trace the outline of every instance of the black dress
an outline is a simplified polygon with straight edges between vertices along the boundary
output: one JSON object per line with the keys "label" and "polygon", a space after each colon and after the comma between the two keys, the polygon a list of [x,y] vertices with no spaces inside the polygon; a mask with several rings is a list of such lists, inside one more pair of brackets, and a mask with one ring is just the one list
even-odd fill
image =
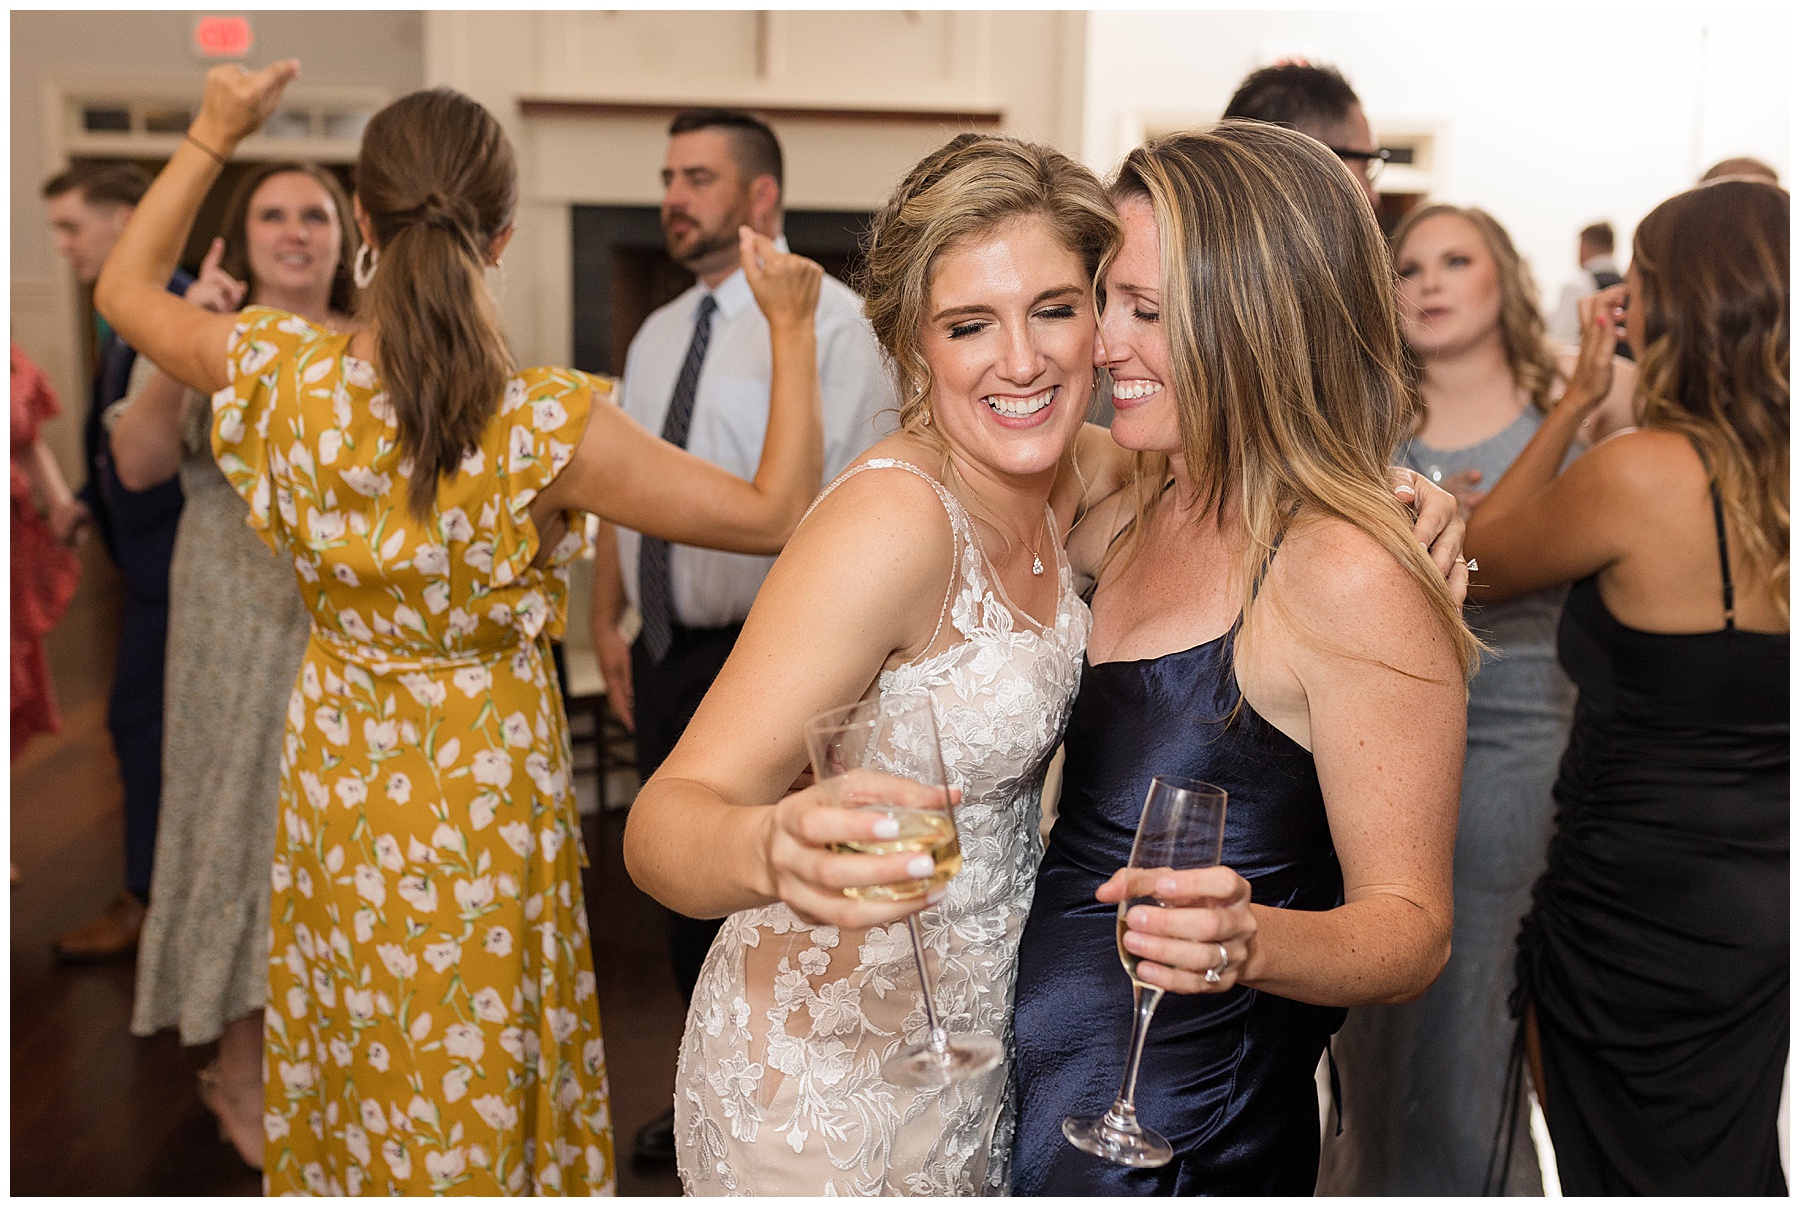
{"label": "black dress", "polygon": [[1556,788],[1557,829],[1518,944],[1516,1005],[1535,1004],[1545,1077],[1544,1109],[1565,1194],[1785,1194],[1775,1123],[1788,1045],[1788,636],[1736,630],[1722,519],[1714,492],[1728,623],[1717,632],[1683,635],[1648,633],[1620,624],[1607,610],[1592,576],[1571,587],[1559,630],[1559,658],[1581,693]]}
{"label": "black dress", "polygon": [[1116,951],[1116,907],[1095,901],[1096,888],[1127,863],[1151,776],[1173,773],[1209,782],[1229,792],[1222,862],[1250,881],[1254,902],[1286,908],[1328,911],[1342,902],[1341,876],[1311,754],[1262,720],[1246,703],[1228,725],[1237,696],[1232,633],[1203,645],[1154,659],[1086,665],[1065,738],[1066,760],[1061,802],[1020,946],[1015,1025],[1019,1109],[1012,1167],[1014,1194],[1141,1195],[1312,1193],[1318,1162],[1321,1119],[1313,1072],[1343,1013],[1238,986],[1217,995],[1165,994],[1147,1033],[1136,1097],[1139,1119],[1173,1143],[1175,1160],[1160,1169],[1127,1169],[1075,1149],[1060,1132],[1064,1115],[1104,1112],[1119,1088],[1133,1016],[1131,985]]}

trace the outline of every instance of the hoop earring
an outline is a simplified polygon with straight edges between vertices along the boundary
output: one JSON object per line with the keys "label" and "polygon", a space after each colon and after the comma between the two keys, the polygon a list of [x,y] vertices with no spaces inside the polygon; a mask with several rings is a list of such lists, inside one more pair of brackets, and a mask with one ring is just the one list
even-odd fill
{"label": "hoop earring", "polygon": [[353,281],[358,289],[366,289],[372,281],[378,264],[379,253],[366,242],[359,246],[353,265]]}

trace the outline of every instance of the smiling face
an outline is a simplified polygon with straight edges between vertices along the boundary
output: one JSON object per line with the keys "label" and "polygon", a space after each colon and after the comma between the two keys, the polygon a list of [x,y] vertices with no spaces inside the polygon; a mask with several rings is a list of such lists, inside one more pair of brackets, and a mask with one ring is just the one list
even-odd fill
{"label": "smiling face", "polygon": [[1445,213],[1426,218],[1409,232],[1396,257],[1403,336],[1415,352],[1426,359],[1452,354],[1498,335],[1503,301],[1499,267],[1476,225],[1460,215]]}
{"label": "smiling face", "polygon": [[1149,197],[1133,196],[1120,203],[1117,210],[1123,226],[1123,245],[1105,273],[1105,306],[1093,352],[1094,365],[1110,370],[1113,382],[1114,417],[1111,430],[1117,444],[1136,451],[1179,452],[1181,445],[1179,415],[1174,401],[1168,344],[1162,322],[1162,268],[1156,216]]}
{"label": "smiling face", "polygon": [[1019,218],[942,253],[934,266],[920,348],[932,375],[930,417],[955,451],[1003,477],[1031,476],[1053,471],[1083,421],[1090,400],[1094,327],[1088,275],[1078,255],[1063,245],[1043,217]]}
{"label": "smiling face", "polygon": [[265,179],[252,194],[244,218],[245,243],[254,299],[306,311],[322,308],[328,301],[342,246],[342,232],[335,203],[323,185],[303,172],[280,172]]}

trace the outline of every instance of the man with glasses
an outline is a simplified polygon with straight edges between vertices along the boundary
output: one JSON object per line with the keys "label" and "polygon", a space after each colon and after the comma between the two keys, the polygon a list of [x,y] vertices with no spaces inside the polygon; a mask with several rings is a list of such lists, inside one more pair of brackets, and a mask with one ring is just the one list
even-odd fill
{"label": "man with glasses", "polygon": [[1286,63],[1261,69],[1246,77],[1232,97],[1222,116],[1262,121],[1290,128],[1321,141],[1346,164],[1363,188],[1372,208],[1378,203],[1375,184],[1386,161],[1387,152],[1377,145],[1356,93],[1336,69],[1297,63]]}

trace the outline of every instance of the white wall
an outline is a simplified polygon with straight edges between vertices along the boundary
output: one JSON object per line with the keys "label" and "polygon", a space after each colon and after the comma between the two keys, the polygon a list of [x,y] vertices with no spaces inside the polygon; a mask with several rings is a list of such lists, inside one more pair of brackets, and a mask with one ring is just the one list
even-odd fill
{"label": "white wall", "polygon": [[1293,55],[1339,67],[1357,90],[1376,130],[1435,128],[1439,144],[1431,197],[1486,208],[1508,228],[1550,298],[1574,270],[1576,232],[1586,223],[1609,218],[1626,248],[1634,224],[1658,202],[1695,182],[1703,168],[1730,154],[1754,154],[1789,177],[1791,39],[1786,13],[1637,12],[1618,7],[1569,12],[1540,9],[1518,11],[1091,13],[1082,154],[1094,169],[1108,172],[1129,148],[1128,134],[1146,114],[1162,122],[1178,115],[1198,125],[1216,119],[1240,79],[1258,66]]}
{"label": "white wall", "polygon": [[[505,126],[519,153],[521,187],[516,236],[507,253],[502,312],[521,363],[569,363],[572,345],[571,204],[657,205],[669,112],[575,112],[558,115],[525,114],[522,100],[555,100],[650,106],[714,104],[777,109],[892,109],[997,111],[1003,131],[1074,147],[1080,138],[1084,16],[1079,13],[928,11],[663,12],[658,10],[454,11],[427,12],[424,32],[426,79],[463,90],[488,107]],[[856,118],[790,115],[771,121],[783,145],[787,168],[786,204],[793,209],[874,209],[915,162],[958,129],[948,120],[869,121]]]}

